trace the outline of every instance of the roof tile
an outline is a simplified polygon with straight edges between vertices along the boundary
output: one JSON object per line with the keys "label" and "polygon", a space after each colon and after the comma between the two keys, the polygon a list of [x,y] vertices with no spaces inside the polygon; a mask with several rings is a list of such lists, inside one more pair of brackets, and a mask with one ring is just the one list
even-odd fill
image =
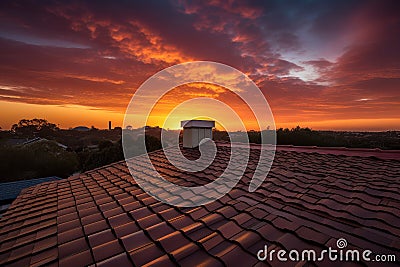
{"label": "roof tile", "polygon": [[109,218],[108,220],[112,228],[115,228],[122,225],[126,224],[130,222],[132,222],[132,220],[128,215],[124,213],[121,213]]}
{"label": "roof tile", "polygon": [[59,249],[59,255],[61,258],[66,257],[70,255],[85,251],[89,249],[89,247],[85,238],[83,236],[82,238],[76,239],[70,242],[66,243],[60,245],[58,249]]}
{"label": "roof tile", "polygon": [[89,265],[93,263],[93,259],[91,254],[90,251],[86,250],[77,254],[74,254],[64,258],[61,258],[59,262],[59,267],[61,267],[66,266],[64,267],[73,266],[85,266]]}
{"label": "roof tile", "polygon": [[126,252],[119,254],[103,261],[97,263],[97,266],[101,267],[105,267],[124,266],[128,267],[133,266],[133,265],[129,259],[129,258]]}
{"label": "roof tile", "polygon": [[166,253],[154,243],[151,243],[147,245],[134,251],[130,252],[130,256],[132,260],[136,266],[141,266],[146,264],[164,255]]}
{"label": "roof tile", "polygon": [[130,252],[144,246],[149,244],[153,242],[145,235],[145,233],[141,230],[138,231],[133,233],[129,235],[122,237],[121,239],[126,250],[126,251]]}
{"label": "roof tile", "polygon": [[197,241],[211,234],[213,231],[208,228],[207,228],[203,226],[205,224],[200,224],[204,227],[195,228],[197,229],[191,231],[185,234],[191,239]]}
{"label": "roof tile", "polygon": [[137,231],[140,230],[140,229],[135,222],[134,223],[133,221],[126,224],[115,227],[114,230],[116,234],[117,237],[120,238],[129,234]]}
{"label": "roof tile", "polygon": [[105,230],[98,232],[95,233],[88,236],[89,243],[91,247],[95,247],[101,245],[102,243],[106,243],[116,239],[114,235],[111,230],[112,229],[105,229]]}
{"label": "roof tile", "polygon": [[117,239],[113,240],[108,242],[104,241],[100,244],[98,246],[94,246],[93,249],[93,253],[95,261],[95,262],[99,262],[105,259],[119,254],[125,251],[119,243]]}
{"label": "roof tile", "polygon": [[188,256],[178,261],[178,263],[182,266],[204,266],[217,267],[224,266],[222,262],[217,260],[217,259],[209,255],[205,252],[201,250],[197,250]]}
{"label": "roof tile", "polygon": [[225,241],[224,237],[219,234],[215,232],[212,233],[208,235],[205,235],[202,239],[198,240],[203,246],[206,250],[209,250],[214,247],[218,245],[222,242]]}
{"label": "roof tile", "polygon": [[34,245],[33,251],[32,251],[34,254],[41,251],[57,246],[57,236],[55,235],[36,241]]}
{"label": "roof tile", "polygon": [[79,228],[75,228],[64,232],[59,232],[58,235],[58,240],[59,244],[63,244],[64,243],[84,236],[84,234],[80,226]]}
{"label": "roof tile", "polygon": [[143,267],[173,267],[178,265],[172,261],[167,255],[164,255],[148,263],[143,265]]}
{"label": "roof tile", "polygon": [[29,266],[31,259],[30,257],[23,257],[13,262],[9,263],[7,263],[6,267],[14,267]]}
{"label": "roof tile", "polygon": [[69,230],[71,230],[77,227],[80,227],[81,225],[79,220],[77,219],[75,219],[64,223],[58,224],[58,231],[61,232],[65,232]]}
{"label": "roof tile", "polygon": [[229,221],[221,226],[217,229],[226,239],[230,239],[233,236],[237,234],[243,230],[242,228],[238,226],[235,222],[231,221]]}
{"label": "roof tile", "polygon": [[108,224],[106,222],[103,218],[102,220],[97,221],[87,225],[84,225],[84,229],[85,235],[89,235],[95,233],[109,228]]}
{"label": "roof tile", "polygon": [[171,233],[160,238],[158,240],[167,253],[171,253],[171,252],[180,248],[188,244],[190,241],[183,236],[179,231],[174,231],[176,232]]}

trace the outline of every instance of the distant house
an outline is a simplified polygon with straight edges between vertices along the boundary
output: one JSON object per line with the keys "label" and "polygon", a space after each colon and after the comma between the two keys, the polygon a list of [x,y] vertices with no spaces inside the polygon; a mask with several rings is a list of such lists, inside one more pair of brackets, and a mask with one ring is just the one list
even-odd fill
{"label": "distant house", "polygon": [[23,146],[32,144],[36,143],[43,142],[47,141],[56,143],[57,145],[65,150],[69,149],[68,148],[67,146],[62,144],[55,141],[52,141],[45,138],[37,137],[26,141],[23,143],[22,144]]}
{"label": "distant house", "polygon": [[36,137],[31,139],[23,138],[12,138],[5,141],[5,145],[12,146],[24,146],[40,142],[48,141],[49,142],[53,142],[57,144],[57,145],[65,150],[69,149],[67,148],[69,147],[65,145],[52,140],[47,140],[49,139],[38,137]]}
{"label": "distant house", "polygon": [[85,126],[78,126],[74,128],[71,130],[85,132],[90,130],[91,129]]}
{"label": "distant house", "polygon": [[10,205],[12,201],[16,199],[20,192],[26,188],[37,185],[42,183],[56,181],[61,179],[61,178],[54,176],[50,176],[52,177],[48,177],[33,179],[17,181],[12,182],[0,183],[0,217]]}
{"label": "distant house", "polygon": [[21,138],[11,138],[7,140],[3,143],[6,145],[13,146],[20,145],[26,142],[29,139]]}

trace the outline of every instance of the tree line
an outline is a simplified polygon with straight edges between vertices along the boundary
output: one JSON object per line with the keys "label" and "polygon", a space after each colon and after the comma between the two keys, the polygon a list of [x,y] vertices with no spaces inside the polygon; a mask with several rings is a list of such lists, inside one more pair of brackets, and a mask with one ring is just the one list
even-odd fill
{"label": "tree line", "polygon": [[[0,131],[0,176],[1,182],[50,176],[66,177],[75,172],[85,171],[124,159],[122,144],[122,128],[111,130],[99,130],[93,127],[88,132],[81,132],[70,130],[62,130],[55,124],[43,119],[23,119],[12,126],[11,131]],[[267,130],[266,134],[271,135],[275,133],[278,145],[312,146],[331,147],[377,148],[386,149],[400,149],[400,133],[395,131],[387,132],[350,132],[316,131],[309,128],[297,127],[290,129]],[[147,135],[146,131],[145,141],[147,152],[161,149],[161,142],[158,134]],[[23,145],[13,145],[7,144],[7,140],[13,139],[28,140],[38,136],[44,141]],[[250,143],[261,143],[261,133],[256,130],[247,132]],[[229,141],[228,132],[213,130],[213,140]],[[161,128],[154,128],[157,134]],[[58,144],[67,145],[67,149]]]}

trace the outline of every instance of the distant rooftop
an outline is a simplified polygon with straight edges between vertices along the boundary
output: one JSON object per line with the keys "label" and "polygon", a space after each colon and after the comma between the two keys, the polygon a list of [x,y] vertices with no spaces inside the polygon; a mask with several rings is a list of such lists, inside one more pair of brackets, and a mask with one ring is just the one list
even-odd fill
{"label": "distant rooftop", "polygon": [[26,142],[22,143],[22,145],[28,145],[36,143],[45,142],[54,142],[58,146],[64,149],[68,149],[68,147],[60,143],[53,140],[49,140],[45,138],[37,137],[35,137],[35,138],[27,140]]}
{"label": "distant rooftop", "polygon": [[91,129],[85,126],[76,126],[78,127],[75,127],[71,130],[80,131],[88,131]]}
{"label": "distant rooftop", "polygon": [[[259,146],[252,146],[250,159],[244,176],[233,190],[217,201],[199,207],[180,208],[161,203],[143,191],[132,178],[124,161],[119,162],[58,181],[44,183],[31,187],[18,196],[0,221],[0,265],[5,266],[88,266],[172,266],[176,265],[189,266],[205,265],[220,266],[259,266],[256,253],[266,245],[273,249],[313,249],[318,252],[329,247],[336,248],[336,242],[340,237],[348,241],[347,249],[371,250],[375,253],[395,254],[399,260],[400,241],[400,198],[400,161],[396,160],[322,153],[317,149],[310,153],[278,148],[270,173],[262,185],[253,193],[248,192],[248,185],[254,171],[260,151]],[[213,181],[225,170],[230,156],[230,147],[219,143],[216,160],[206,169],[195,173],[188,173],[177,169],[169,163],[162,149],[148,154],[153,164],[166,180],[185,186],[195,186]],[[147,166],[143,165],[144,155],[130,159],[135,166],[133,176],[143,179],[149,179]],[[321,262],[296,262],[297,266],[337,266],[326,260]],[[199,158],[199,150],[184,148],[183,153],[189,159]],[[274,265],[288,266],[275,260]],[[366,264],[353,262],[351,266]],[[180,193],[176,192],[176,198],[180,198]],[[272,265],[267,261],[261,264]],[[161,195],[164,189],[159,187]]]}
{"label": "distant rooftop", "polygon": [[0,201],[3,201],[17,198],[21,191],[26,188],[46,182],[57,181],[55,180],[60,180],[61,178],[54,176],[49,177],[37,178],[35,179],[23,180],[11,182],[0,183]]}

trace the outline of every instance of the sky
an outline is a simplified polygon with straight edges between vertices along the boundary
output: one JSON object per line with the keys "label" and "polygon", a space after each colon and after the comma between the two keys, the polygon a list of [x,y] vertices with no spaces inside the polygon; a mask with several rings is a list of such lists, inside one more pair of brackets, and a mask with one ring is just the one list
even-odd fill
{"label": "sky", "polygon": [[[400,3],[396,1],[184,1],[5,1],[0,1],[0,128],[8,129],[21,118],[44,118],[65,128],[83,125],[107,129],[109,119],[116,126],[121,126],[126,108],[132,96],[140,85],[158,71],[176,64],[193,61],[213,61],[229,65],[248,75],[262,91],[272,110],[277,128],[301,126],[315,129],[376,131],[381,130],[400,130],[400,15]],[[230,90],[205,86],[188,86],[175,89],[160,100],[148,121],[149,125],[161,124],[167,113],[182,101],[195,97],[210,97],[235,106],[243,120],[250,122],[253,118],[246,106]],[[196,106],[197,113],[201,113],[201,106]]]}

